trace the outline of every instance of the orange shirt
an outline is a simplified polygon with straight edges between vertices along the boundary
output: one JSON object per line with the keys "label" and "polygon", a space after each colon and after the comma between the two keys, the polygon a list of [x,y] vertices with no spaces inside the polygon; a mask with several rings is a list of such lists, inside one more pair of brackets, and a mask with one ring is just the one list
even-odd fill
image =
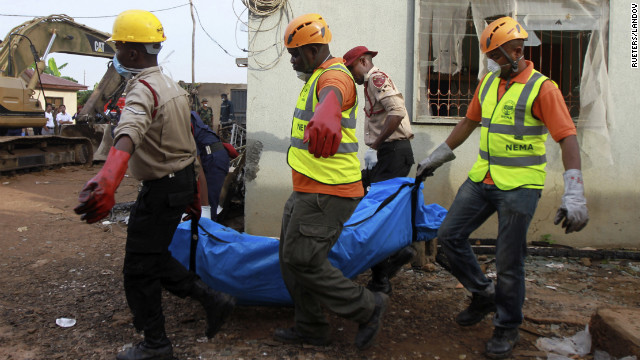
{"label": "orange shirt", "polygon": [[[532,115],[544,123],[553,139],[558,142],[568,136],[577,134],[576,129],[569,113],[562,94],[560,90],[550,81],[545,81],[542,85],[538,95],[534,101],[532,107]],[[482,110],[478,98],[478,94],[482,81],[481,81],[476,90],[467,112],[466,116],[469,120],[480,122]],[[527,67],[510,81],[524,84],[528,79],[533,69],[533,63],[530,61],[526,61]],[[498,90],[498,101],[505,93],[506,80],[501,78]],[[484,182],[490,184],[494,184],[488,171]]]}
{"label": "orange shirt", "polygon": [[[322,184],[292,169],[293,190],[299,192],[328,194],[343,197],[360,197],[364,196],[364,190],[361,180],[350,184],[332,185]],[[319,77],[316,89],[318,95],[324,87],[331,86],[335,87],[340,91],[343,100],[342,105],[342,111],[348,110],[356,103],[357,95],[355,84],[349,75],[341,71],[327,71]],[[344,59],[336,57],[326,61],[318,67],[324,69],[336,63],[342,63]]]}

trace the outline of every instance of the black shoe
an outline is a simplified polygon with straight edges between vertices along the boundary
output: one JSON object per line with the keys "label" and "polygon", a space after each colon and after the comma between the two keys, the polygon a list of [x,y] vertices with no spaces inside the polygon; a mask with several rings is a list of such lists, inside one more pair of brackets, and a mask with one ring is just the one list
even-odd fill
{"label": "black shoe", "polygon": [[458,314],[455,320],[459,325],[464,326],[470,326],[482,321],[485,316],[490,313],[496,311],[496,308],[494,300],[488,297],[482,296],[477,293],[473,293],[471,304],[465,310]]}
{"label": "black shoe", "polygon": [[373,292],[382,292],[390,296],[392,292],[392,287],[389,280],[395,276],[404,265],[408,263],[417,255],[417,251],[412,246],[407,246],[371,268],[372,272],[372,277],[366,288]]}
{"label": "black shoe", "polygon": [[136,345],[121,352],[116,355],[116,360],[173,360],[173,355],[172,346],[170,343],[161,347],[155,348],[148,347],[144,341]]}
{"label": "black shoe", "polygon": [[230,316],[235,306],[236,300],[233,296],[225,293],[215,291],[207,286],[202,280],[199,279],[194,282],[194,284],[191,296],[202,304],[206,312],[207,324],[206,336],[209,338],[213,338]]}
{"label": "black shoe", "polygon": [[377,291],[374,295],[376,304],[373,312],[368,321],[360,324],[356,335],[355,342],[356,345],[359,350],[364,350],[370,347],[372,344],[381,327],[384,314],[388,305],[389,297],[385,294]]}
{"label": "black shoe", "polygon": [[386,274],[389,279],[393,278],[404,265],[412,261],[415,256],[417,255],[417,251],[411,246],[407,246],[394,254],[388,259],[388,267],[386,271]]}
{"label": "black shoe", "polygon": [[294,344],[308,344],[316,346],[326,346],[331,344],[331,339],[326,337],[317,337],[305,336],[299,333],[295,330],[295,326],[290,328],[277,328],[274,333],[274,339],[281,342],[285,343]]}
{"label": "black shoe", "polygon": [[[373,273],[372,278],[368,283],[366,287],[369,290],[373,292],[381,292],[391,296],[392,291],[392,287],[388,278],[389,277],[377,275]],[[373,268],[372,272],[374,272]]]}
{"label": "black shoe", "polygon": [[489,358],[496,359],[501,359],[509,357],[511,355],[513,348],[519,339],[519,333],[518,328],[509,328],[495,327],[492,338],[486,343],[486,354]]}

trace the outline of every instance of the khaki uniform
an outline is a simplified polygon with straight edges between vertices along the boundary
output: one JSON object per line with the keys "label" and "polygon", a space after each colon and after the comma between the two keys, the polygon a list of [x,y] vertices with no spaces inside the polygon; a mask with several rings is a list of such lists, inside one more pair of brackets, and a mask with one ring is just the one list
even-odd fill
{"label": "khaki uniform", "polygon": [[134,316],[134,325],[137,330],[144,330],[145,338],[164,338],[164,318],[161,301],[163,288],[175,295],[184,297],[192,293],[197,276],[172,257],[168,248],[183,213],[189,204],[193,202],[197,184],[197,177],[195,173],[196,145],[191,129],[190,112],[187,94],[176,82],[164,75],[159,67],[151,67],[144,70],[129,81],[125,90],[127,95],[119,124],[115,131],[115,142],[123,135],[129,136],[136,147],[129,161],[129,170],[138,179],[143,180],[137,199],[132,208],[127,230],[127,237],[123,270],[125,295],[129,306]]}
{"label": "khaki uniform", "polygon": [[380,134],[384,128],[385,120],[388,115],[396,115],[404,117],[399,127],[385,142],[389,142],[397,140],[411,140],[414,136],[411,129],[409,117],[405,107],[405,103],[402,95],[397,89],[391,79],[384,73],[374,66],[364,77],[365,84],[365,105],[364,109],[366,117],[365,124],[365,144],[369,146],[373,143]]}
{"label": "khaki uniform", "polygon": [[[129,170],[138,180],[155,180],[183,169],[194,162],[196,158],[196,145],[191,132],[190,117],[190,112],[187,94],[176,82],[164,75],[159,67],[152,67],[144,70],[129,81],[125,90],[126,100],[119,123],[115,131],[114,144],[121,135],[128,135],[132,140],[135,146],[135,150],[129,161]],[[140,80],[146,81],[154,90],[158,101],[154,103],[154,94]]]}

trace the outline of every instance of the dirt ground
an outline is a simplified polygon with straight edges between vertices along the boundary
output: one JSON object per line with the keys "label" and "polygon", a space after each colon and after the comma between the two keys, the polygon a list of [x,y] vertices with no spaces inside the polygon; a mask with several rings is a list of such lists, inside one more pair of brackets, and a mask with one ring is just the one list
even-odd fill
{"label": "dirt ground", "polygon": [[[108,225],[82,223],[73,212],[79,189],[99,170],[98,168],[68,167],[0,177],[0,359],[114,359],[117,351],[142,339],[134,331],[123,291],[121,270],[123,262],[126,225],[119,223]],[[286,307],[238,307],[229,321],[214,339],[206,340],[204,312],[195,301],[165,294],[163,298],[168,336],[174,345],[176,359],[481,359],[485,341],[492,335],[490,316],[478,325],[465,328],[456,325],[452,318],[468,304],[468,295],[451,275],[437,265],[429,269],[404,268],[394,281],[394,292],[384,325],[376,343],[371,349],[359,352],[352,343],[358,326],[331,315],[333,345],[325,347],[283,345],[272,340],[273,329],[292,325],[293,310]],[[536,349],[535,342],[538,337],[570,336],[583,329],[596,308],[605,305],[640,307],[640,263],[618,260],[588,262],[575,259],[530,257],[527,262],[527,298],[524,309],[525,321],[521,329],[522,339],[514,352],[514,359],[546,358],[546,354]],[[126,177],[115,198],[117,202],[134,201],[137,192],[138,182]],[[75,318],[76,325],[65,328],[56,325],[56,318]],[[355,281],[366,283],[366,272]],[[496,270],[490,263],[487,272]]]}

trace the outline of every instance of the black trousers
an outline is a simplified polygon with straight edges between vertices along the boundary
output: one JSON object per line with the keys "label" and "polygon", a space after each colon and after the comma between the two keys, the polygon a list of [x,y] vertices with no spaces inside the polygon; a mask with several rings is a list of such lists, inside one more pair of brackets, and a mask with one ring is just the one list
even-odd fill
{"label": "black trousers", "polygon": [[414,162],[412,148],[409,140],[395,140],[397,141],[386,142],[379,146],[377,153],[378,161],[376,165],[370,170],[366,169],[362,170],[363,184],[366,192],[370,184],[373,183],[387,180],[398,177],[407,177]]}
{"label": "black trousers", "polygon": [[185,209],[193,200],[196,183],[193,164],[176,173],[153,181],[145,181],[130,214],[124,263],[124,288],[128,304],[134,316],[134,325],[138,331],[144,330],[146,335],[164,330],[164,317],[162,312],[161,299],[162,287],[180,297],[186,297],[191,291],[193,284],[197,277],[171,256],[168,249],[177,226]]}

